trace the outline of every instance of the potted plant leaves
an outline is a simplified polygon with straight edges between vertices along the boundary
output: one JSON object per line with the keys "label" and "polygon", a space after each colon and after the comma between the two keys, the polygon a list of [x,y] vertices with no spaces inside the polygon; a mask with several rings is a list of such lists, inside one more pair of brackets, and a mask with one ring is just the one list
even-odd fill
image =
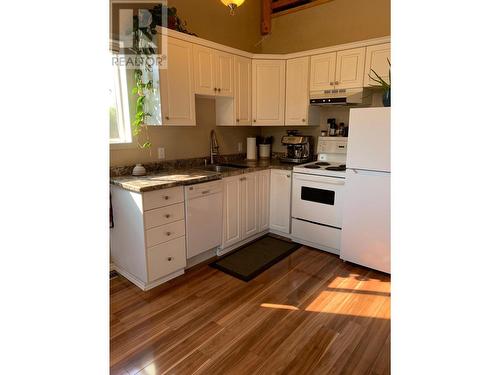
{"label": "potted plant leaves", "polygon": [[388,82],[383,79],[379,74],[372,69],[371,70],[375,76],[375,77],[369,74],[369,77],[374,81],[378,83],[378,85],[372,85],[370,86],[378,87],[382,88],[383,92],[383,96],[382,99],[384,107],[390,107],[391,105],[391,64],[388,58],[387,60],[389,65]]}

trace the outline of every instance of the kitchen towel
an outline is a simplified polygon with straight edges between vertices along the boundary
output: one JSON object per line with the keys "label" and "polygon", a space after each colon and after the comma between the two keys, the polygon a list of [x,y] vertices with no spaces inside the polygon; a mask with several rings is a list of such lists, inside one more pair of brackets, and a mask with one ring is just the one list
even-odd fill
{"label": "kitchen towel", "polygon": [[250,160],[256,160],[256,138],[254,137],[248,137],[247,140],[247,159]]}

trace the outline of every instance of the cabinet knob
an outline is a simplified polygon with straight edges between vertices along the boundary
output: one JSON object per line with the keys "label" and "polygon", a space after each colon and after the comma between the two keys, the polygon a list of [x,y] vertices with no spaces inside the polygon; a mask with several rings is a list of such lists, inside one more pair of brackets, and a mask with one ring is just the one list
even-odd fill
{"label": "cabinet knob", "polygon": [[169,196],[165,196],[164,199],[167,200],[169,199]]}
{"label": "cabinet knob", "polygon": [[214,91],[216,92],[217,90],[218,89],[214,87]]}
{"label": "cabinet knob", "polygon": [[256,121],[254,118],[253,122],[255,123]]}
{"label": "cabinet knob", "polygon": [[170,218],[170,214],[166,214],[165,217],[166,218]]}
{"label": "cabinet knob", "polygon": [[290,178],[290,174],[287,174],[286,177],[289,178]]}
{"label": "cabinet knob", "polygon": [[168,236],[172,235],[171,234],[171,232],[166,232],[165,234]]}
{"label": "cabinet knob", "polygon": [[302,118],[302,122],[305,122],[307,120],[303,119]]}
{"label": "cabinet knob", "polygon": [[173,258],[172,257],[168,257],[167,260],[168,261],[172,261]]}
{"label": "cabinet knob", "polygon": [[165,119],[169,120],[169,116],[165,116]]}
{"label": "cabinet knob", "polygon": [[236,118],[236,122],[239,122],[241,120],[237,119]]}
{"label": "cabinet knob", "polygon": [[335,84],[332,82],[330,82],[330,85],[333,86]]}
{"label": "cabinet knob", "polygon": [[335,85],[338,85],[339,83],[339,81],[335,81]]}
{"label": "cabinet knob", "polygon": [[221,88],[218,88],[217,91],[220,92],[221,92]]}
{"label": "cabinet knob", "polygon": [[245,181],[246,179],[246,177],[242,177],[241,179],[240,177],[240,181]]}

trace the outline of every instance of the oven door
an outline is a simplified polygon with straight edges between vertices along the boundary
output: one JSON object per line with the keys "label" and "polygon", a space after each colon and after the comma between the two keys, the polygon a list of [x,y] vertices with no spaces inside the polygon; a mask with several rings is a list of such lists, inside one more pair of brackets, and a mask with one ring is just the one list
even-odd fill
{"label": "oven door", "polygon": [[342,222],[342,209],[345,179],[342,178],[311,175],[299,173],[293,173],[292,210],[292,217],[334,227],[341,228]]}

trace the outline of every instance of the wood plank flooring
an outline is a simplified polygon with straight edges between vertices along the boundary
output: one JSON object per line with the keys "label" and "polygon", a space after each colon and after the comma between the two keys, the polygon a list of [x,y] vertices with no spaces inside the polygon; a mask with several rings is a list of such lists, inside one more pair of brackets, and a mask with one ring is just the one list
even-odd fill
{"label": "wood plank flooring", "polygon": [[312,249],[304,246],[251,281],[247,283],[205,265],[189,271],[184,275],[145,293],[120,276],[110,280],[110,358],[111,374],[188,374],[368,374],[381,375],[390,373],[390,276],[341,261],[338,256]]}

